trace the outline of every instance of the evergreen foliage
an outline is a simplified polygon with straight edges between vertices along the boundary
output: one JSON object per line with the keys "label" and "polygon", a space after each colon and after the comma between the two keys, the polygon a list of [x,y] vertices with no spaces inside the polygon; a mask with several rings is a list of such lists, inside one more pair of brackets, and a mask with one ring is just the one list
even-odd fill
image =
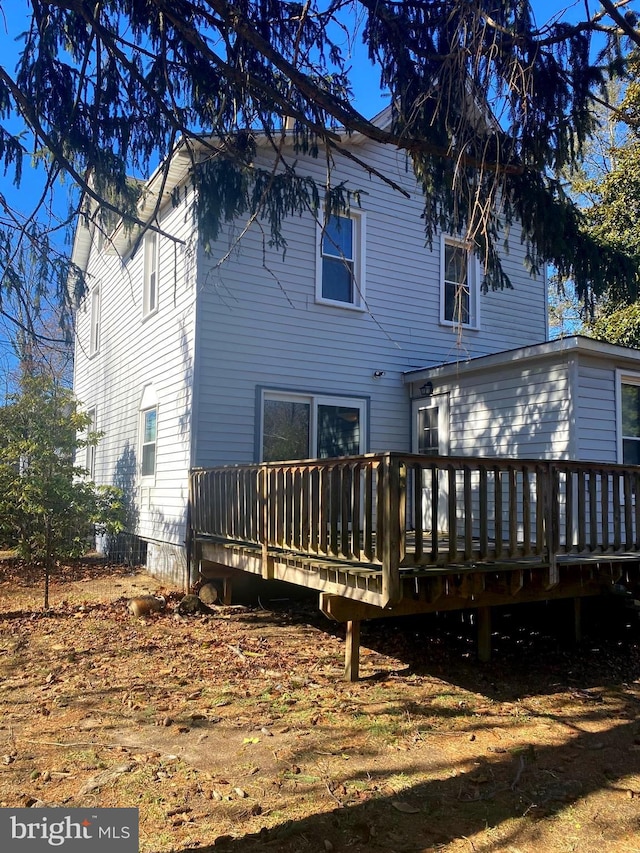
{"label": "evergreen foliage", "polygon": [[[102,0],[98,4],[79,0],[29,0],[30,18],[15,75],[0,67],[0,162],[18,181],[24,149],[9,120],[18,113],[34,135],[36,148],[52,174],[67,172],[84,192],[84,216],[94,216],[97,206],[143,228],[136,205],[140,186],[126,175],[143,177],[178,145],[190,162],[205,244],[214,238],[223,223],[237,216],[265,218],[273,245],[283,246],[282,217],[327,205],[349,205],[356,187],[333,187],[331,176],[332,159],[344,149],[344,137],[356,133],[404,152],[423,192],[426,241],[441,230],[467,237],[485,263],[488,288],[509,286],[499,258],[511,224],[521,221],[532,268],[551,261],[563,276],[572,277],[580,295],[612,285],[622,292],[636,287],[632,266],[625,254],[584,227],[581,215],[559,180],[565,168],[575,163],[594,124],[594,107],[606,75],[591,59],[594,32],[610,40],[612,61],[622,69],[620,38],[640,41],[635,19],[608,0],[600,0],[596,13],[573,25],[560,19],[538,26],[528,0],[307,0]],[[381,127],[352,107],[349,51],[357,32],[391,102],[390,120]],[[327,168],[326,186],[313,186],[296,167],[299,154],[321,157]],[[0,237],[0,256],[6,271],[2,288],[12,287],[12,256]],[[257,145],[271,152],[272,167],[258,168],[253,155]],[[64,275],[49,271],[60,287]],[[379,176],[393,184],[393,175]]]}
{"label": "evergreen foliage", "polygon": [[20,389],[0,411],[0,537],[5,547],[17,548],[21,556],[44,567],[45,587],[44,606],[48,608],[48,586],[50,573],[57,560],[85,553],[92,524],[99,523],[116,533],[122,526],[121,496],[117,488],[97,486],[83,478],[87,471],[73,461],[76,452],[100,440],[97,433],[86,434],[91,420],[79,410],[71,392],[49,376],[24,373]]}

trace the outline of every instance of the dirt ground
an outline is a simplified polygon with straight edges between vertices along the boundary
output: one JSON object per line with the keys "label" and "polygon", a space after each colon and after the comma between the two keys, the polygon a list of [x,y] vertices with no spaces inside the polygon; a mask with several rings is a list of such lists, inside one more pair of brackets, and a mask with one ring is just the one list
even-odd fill
{"label": "dirt ground", "polygon": [[[143,573],[89,564],[68,568],[52,583],[50,612],[43,614],[41,579],[19,564],[0,562],[0,806],[50,805],[139,808],[141,853],[204,851],[321,851],[423,851],[514,853],[640,853],[640,632],[621,609],[608,620],[606,602],[592,602],[585,619],[589,637],[576,649],[561,635],[569,622],[569,603],[496,614],[494,662],[479,666],[473,652],[473,626],[459,615],[400,622],[371,623],[363,627],[362,681],[343,683],[343,631],[317,614],[312,602],[270,601],[263,595],[249,604],[215,608],[211,615],[181,618],[173,611],[180,597]],[[129,596],[162,591],[169,598],[166,612],[146,618],[133,618],[125,608]]]}

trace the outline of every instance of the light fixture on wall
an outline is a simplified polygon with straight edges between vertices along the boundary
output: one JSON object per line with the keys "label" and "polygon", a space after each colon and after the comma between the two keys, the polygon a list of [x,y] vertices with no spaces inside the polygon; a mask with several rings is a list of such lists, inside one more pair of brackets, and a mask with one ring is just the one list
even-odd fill
{"label": "light fixture on wall", "polygon": [[424,398],[424,397],[428,397],[432,396],[433,392],[433,383],[430,381],[428,381],[422,385],[419,390],[420,392],[420,396]]}
{"label": "light fixture on wall", "polygon": [[384,370],[375,370],[373,373],[373,378],[377,379],[381,378],[386,375]]}

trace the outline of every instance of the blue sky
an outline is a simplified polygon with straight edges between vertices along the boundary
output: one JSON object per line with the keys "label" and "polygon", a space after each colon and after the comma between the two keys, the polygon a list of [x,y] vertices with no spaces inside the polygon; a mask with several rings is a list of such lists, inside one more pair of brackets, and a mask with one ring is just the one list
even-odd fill
{"label": "blue sky", "polygon": [[[365,115],[372,116],[385,107],[389,100],[379,91],[377,71],[371,67],[364,48],[359,44],[354,52],[352,65],[355,99],[355,105]],[[29,5],[23,0],[11,0],[10,4],[4,4],[4,19],[0,17],[0,53],[2,64],[13,73],[20,46],[15,41],[17,35],[27,27]],[[7,177],[0,177],[0,191],[10,198],[15,198],[18,204],[35,197],[41,182],[41,172],[26,165],[20,191],[16,191]],[[584,16],[584,0],[575,0],[575,2],[559,5],[551,0],[534,0],[533,6],[538,23],[548,20],[552,16],[565,15],[569,19],[576,19]],[[69,189],[61,186],[59,193],[60,197],[66,197]],[[66,213],[66,202],[60,208],[61,214]],[[586,0],[592,5],[597,7],[597,0]]]}

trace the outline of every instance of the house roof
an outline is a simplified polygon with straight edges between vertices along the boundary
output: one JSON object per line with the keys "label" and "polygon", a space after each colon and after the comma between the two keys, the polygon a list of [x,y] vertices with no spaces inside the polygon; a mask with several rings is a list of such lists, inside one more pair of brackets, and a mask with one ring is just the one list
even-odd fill
{"label": "house roof", "polygon": [[640,350],[607,343],[583,336],[577,335],[465,360],[459,360],[405,371],[402,378],[405,384],[437,379],[444,380],[502,368],[517,363],[540,361],[557,361],[575,355],[590,356],[615,361],[618,366],[640,371]]}
{"label": "house roof", "polygon": [[[138,205],[138,215],[140,220],[149,221],[154,212],[171,198],[171,193],[185,181],[198,155],[206,152],[209,141],[204,138],[200,140],[180,140],[173,151],[156,169],[144,186]],[[95,227],[87,223],[85,218],[80,218],[74,237],[72,257],[77,266],[86,271]],[[127,254],[136,243],[140,233],[140,226],[126,228],[122,220],[116,224],[107,247],[123,255]],[[381,127],[387,127],[391,121],[391,107],[387,106],[371,119],[371,123]],[[349,137],[350,144],[361,144],[368,138],[358,132]],[[265,134],[258,134],[258,144],[270,144]],[[338,136],[344,132],[344,128],[336,128],[335,132]]]}

